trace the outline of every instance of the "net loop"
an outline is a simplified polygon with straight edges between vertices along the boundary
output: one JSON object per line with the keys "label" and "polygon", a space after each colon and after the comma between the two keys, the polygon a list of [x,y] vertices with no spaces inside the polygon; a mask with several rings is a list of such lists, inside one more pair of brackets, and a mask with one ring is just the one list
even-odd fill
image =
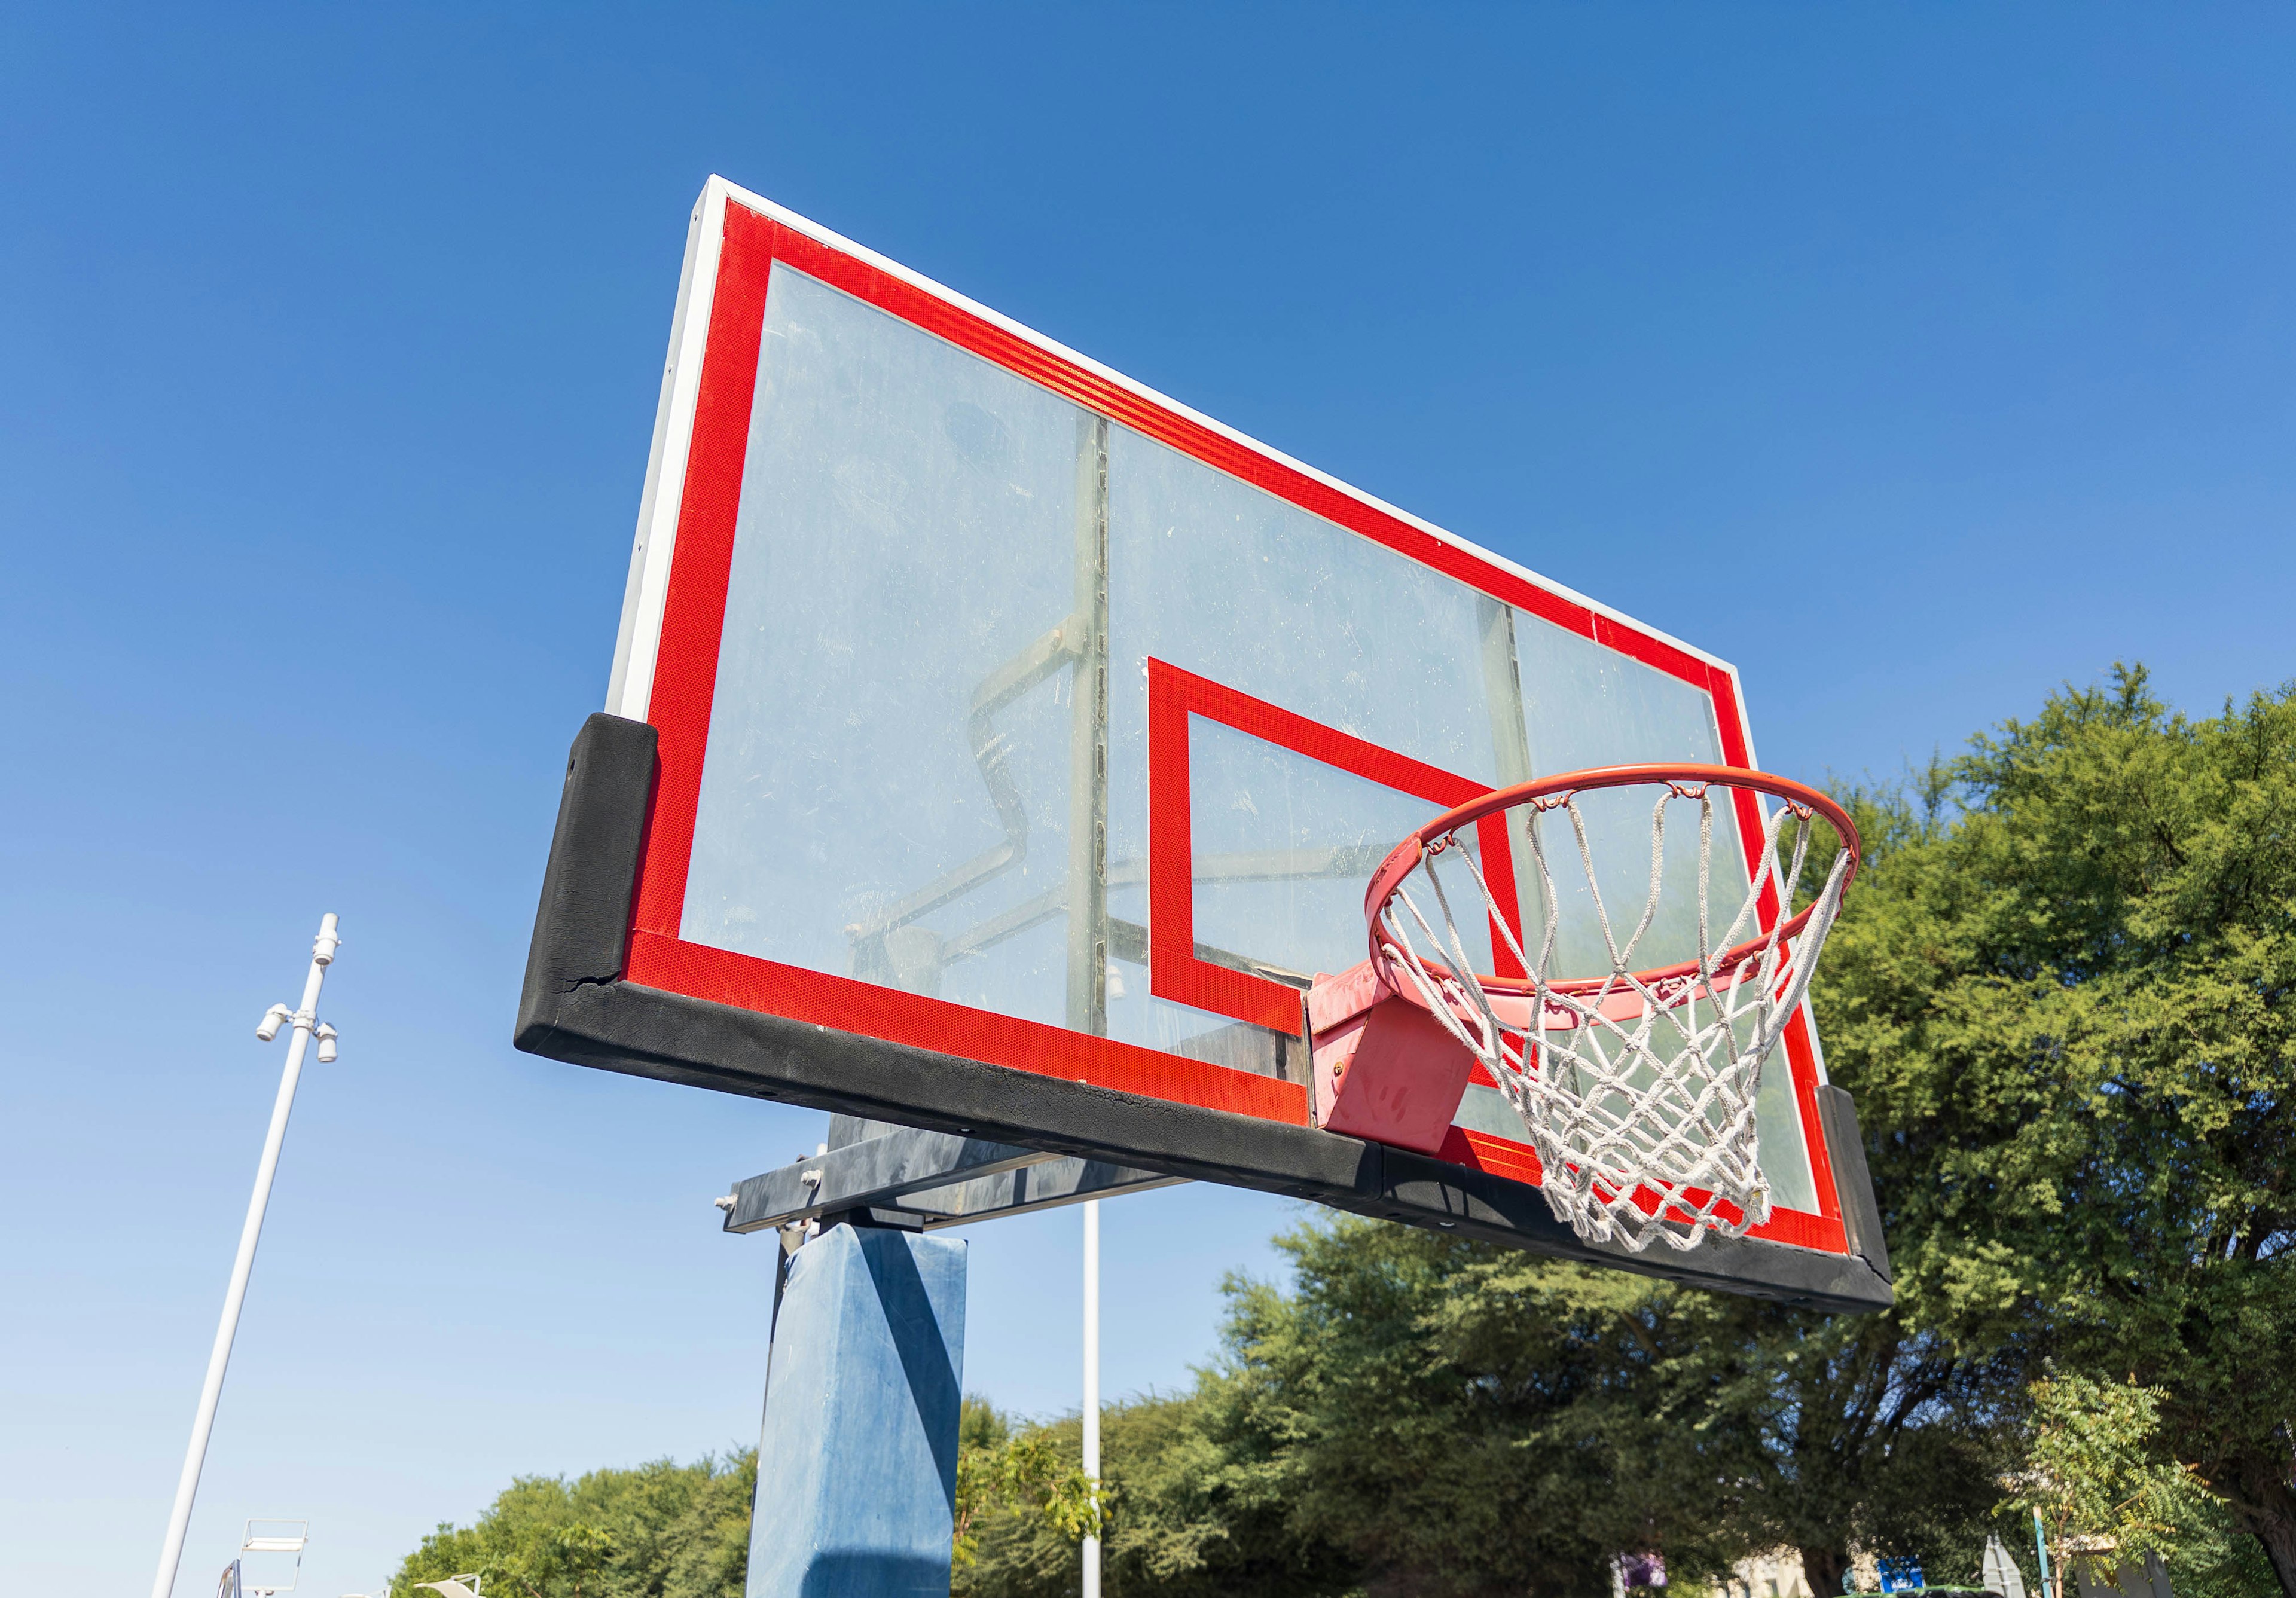
{"label": "net loop", "polygon": [[[1758,1106],[1765,1068],[1796,1013],[1859,859],[1859,840],[1850,818],[1827,795],[1784,779],[1731,767],[1644,766],[1576,773],[1498,791],[1439,817],[1393,850],[1374,878],[1365,906],[1374,968],[1391,989],[1427,1009],[1488,1071],[1521,1121],[1544,1168],[1543,1192],[1553,1212],[1582,1239],[1641,1252],[1657,1240],[1685,1251],[1710,1233],[1734,1238],[1769,1220],[1772,1187],[1760,1165]],[[1623,938],[1607,903],[1581,797],[1595,790],[1653,786],[1646,897]],[[1638,971],[1635,956],[1668,901],[1668,811],[1677,801],[1697,806],[1695,959]],[[1608,971],[1570,978],[1556,971],[1562,903],[1543,818],[1565,815]],[[1536,954],[1527,950],[1471,840],[1480,820],[1511,810],[1508,838],[1526,837],[1543,914]],[[1726,926],[1714,928],[1716,792],[1754,796],[1734,817],[1761,818],[1751,871],[1731,870],[1727,887],[1743,896]],[[1485,920],[1523,977],[1478,974],[1438,862],[1457,859],[1477,890],[1469,925]],[[1794,911],[1820,819],[1840,844],[1814,897]]]}

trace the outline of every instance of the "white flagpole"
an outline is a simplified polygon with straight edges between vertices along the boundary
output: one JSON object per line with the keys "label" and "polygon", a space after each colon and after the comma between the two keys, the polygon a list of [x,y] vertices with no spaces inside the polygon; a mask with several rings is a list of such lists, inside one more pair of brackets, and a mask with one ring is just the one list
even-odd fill
{"label": "white flagpole", "polygon": [[[1088,1199],[1084,1204],[1084,1389],[1082,1410],[1082,1469],[1097,1491],[1101,1471],[1100,1429],[1100,1201]],[[1101,1598],[1101,1544],[1098,1537],[1086,1537],[1082,1543],[1082,1598]]]}
{"label": "white flagpole", "polygon": [[292,1035],[202,1389],[153,1586],[152,1598],[170,1598],[225,1376],[307,1047],[315,1035],[319,1038],[321,1062],[332,1062],[335,1054],[335,1030],[316,1021],[316,1009],[325,973],[339,945],[337,915],[327,914],[317,934],[300,1006],[291,1013],[283,1004],[274,1005],[257,1029],[259,1040],[270,1043],[283,1022],[292,1022]]}

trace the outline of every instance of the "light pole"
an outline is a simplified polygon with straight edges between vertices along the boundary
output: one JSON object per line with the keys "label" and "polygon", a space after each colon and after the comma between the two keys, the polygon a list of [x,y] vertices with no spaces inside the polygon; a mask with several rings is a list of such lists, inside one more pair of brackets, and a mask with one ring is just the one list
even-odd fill
{"label": "light pole", "polygon": [[[1088,1199],[1084,1205],[1084,1389],[1082,1408],[1082,1468],[1092,1487],[1095,1505],[1099,1498],[1100,1456],[1100,1201]],[[1082,1598],[1101,1598],[1101,1541],[1095,1535],[1084,1538],[1081,1548]]]}
{"label": "light pole", "polygon": [[325,972],[340,944],[337,915],[325,914],[316,938],[300,1005],[291,1012],[283,1004],[273,1005],[258,1026],[257,1037],[265,1044],[275,1040],[282,1025],[291,1024],[292,1035],[204,1381],[152,1590],[152,1598],[171,1598],[201,1469],[307,1047],[316,1037],[319,1061],[326,1064],[336,1059],[336,1029],[317,1020],[316,1011]]}

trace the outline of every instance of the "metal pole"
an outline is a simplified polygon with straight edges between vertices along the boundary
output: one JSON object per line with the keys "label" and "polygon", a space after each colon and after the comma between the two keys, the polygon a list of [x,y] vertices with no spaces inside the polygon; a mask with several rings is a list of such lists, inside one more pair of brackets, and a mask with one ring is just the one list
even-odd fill
{"label": "metal pole", "polygon": [[1095,1037],[1107,1035],[1108,950],[1106,859],[1108,821],[1108,422],[1087,417],[1080,422],[1073,611],[1062,627],[1064,639],[1075,651],[1071,701],[1067,942],[1067,1026]]}
{"label": "metal pole", "polygon": [[2037,1506],[2032,1512],[2035,1537],[2040,1573],[2041,1588],[2045,1598],[2059,1598],[2051,1578],[2051,1569],[2043,1520],[2039,1510]]}
{"label": "metal pole", "polygon": [[[1097,1491],[1101,1471],[1100,1442],[1100,1200],[1089,1200],[1084,1203],[1084,1389],[1082,1413],[1082,1469]],[[1082,1598],[1101,1598],[1101,1542],[1097,1537],[1086,1537],[1082,1543]]]}
{"label": "metal pole", "polygon": [[[225,1376],[306,1051],[316,1026],[316,1009],[326,970],[339,945],[337,915],[325,914],[316,938],[300,1006],[289,1016],[293,1031],[202,1389],[153,1586],[152,1598],[170,1598]],[[332,1053],[331,1041],[322,1053]]]}
{"label": "metal pole", "polygon": [[[1088,416],[1080,422],[1074,612],[1068,626],[1079,632],[1071,714],[1067,1023],[1073,1029],[1095,1036],[1107,1035],[1106,839],[1108,810],[1108,422]],[[1084,1202],[1084,1391],[1082,1413],[1082,1468],[1096,1489],[1100,1472],[1099,1338],[1099,1200]],[[1083,1598],[1100,1598],[1100,1539],[1087,1536],[1081,1548]]]}

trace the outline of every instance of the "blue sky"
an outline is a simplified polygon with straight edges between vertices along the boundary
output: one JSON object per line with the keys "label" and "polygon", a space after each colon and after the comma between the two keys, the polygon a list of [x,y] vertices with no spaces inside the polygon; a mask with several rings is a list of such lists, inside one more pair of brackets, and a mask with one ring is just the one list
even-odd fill
{"label": "blue sky", "polygon": [[[755,1435],[766,1303],[763,1242],[719,1236],[709,1197],[813,1145],[819,1117],[559,1066],[509,1049],[510,1020],[568,739],[603,696],[690,201],[715,169],[1306,460],[1738,663],[1766,765],[1797,776],[1892,772],[2127,658],[2194,710],[2290,676],[2296,514],[2296,19],[2284,7],[1652,5],[1455,8],[12,8],[0,24],[0,663],[12,758],[0,765],[0,1544],[16,1574],[127,1592],[149,1577],[279,1061],[250,1028],[296,981],[319,912],[340,911],[347,940],[324,1008],[344,1033],[343,1061],[307,1076],[189,1548],[182,1591],[206,1590],[250,1514],[312,1518],[308,1591],[370,1591],[430,1524],[472,1517],[509,1478],[730,1446]],[[1266,1240],[1292,1212],[1261,1197],[1185,1187],[1108,1208],[1109,1385],[1175,1386],[1213,1349],[1222,1272],[1277,1268]],[[1074,1212],[974,1229],[968,1384],[1030,1412],[1075,1401]]]}

